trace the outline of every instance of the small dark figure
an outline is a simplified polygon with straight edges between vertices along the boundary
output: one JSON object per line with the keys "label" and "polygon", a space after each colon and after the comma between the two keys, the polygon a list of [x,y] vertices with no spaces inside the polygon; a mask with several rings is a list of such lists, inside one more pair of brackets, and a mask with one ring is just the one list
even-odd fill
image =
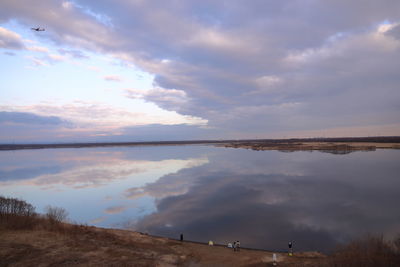
{"label": "small dark figure", "polygon": [[237,248],[236,244],[236,241],[234,241],[233,245],[233,249],[235,252]]}
{"label": "small dark figure", "polygon": [[236,241],[236,251],[240,251],[240,242],[238,241]]}
{"label": "small dark figure", "polygon": [[45,31],[45,29],[43,28],[37,27],[39,28],[31,28],[31,30],[39,32],[40,31]]}
{"label": "small dark figure", "polygon": [[180,241],[183,241],[183,234],[180,234]]}

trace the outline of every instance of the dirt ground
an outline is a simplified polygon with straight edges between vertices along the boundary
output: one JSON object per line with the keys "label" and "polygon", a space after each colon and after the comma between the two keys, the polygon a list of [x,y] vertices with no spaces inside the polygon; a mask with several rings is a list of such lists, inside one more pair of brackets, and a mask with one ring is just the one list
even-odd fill
{"label": "dirt ground", "polygon": [[[80,228],[67,226],[65,229],[55,231],[41,230],[0,230],[0,266],[167,266],[273,266],[272,259],[272,252],[242,249],[238,253],[226,247],[177,241],[165,238],[155,237],[131,231],[99,228],[85,226]],[[283,253],[277,253],[277,266],[317,266],[318,261],[324,260],[324,255],[313,252],[295,254],[291,257]]]}

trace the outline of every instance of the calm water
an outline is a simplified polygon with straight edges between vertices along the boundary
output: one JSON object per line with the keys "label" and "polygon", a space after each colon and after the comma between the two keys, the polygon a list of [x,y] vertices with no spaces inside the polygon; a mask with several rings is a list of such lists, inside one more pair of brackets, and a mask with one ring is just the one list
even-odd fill
{"label": "calm water", "polygon": [[60,206],[68,210],[71,221],[104,227],[128,228],[156,235],[178,238],[182,232],[185,239],[225,243],[240,239],[242,246],[278,250],[286,249],[288,241],[294,241],[295,249],[327,251],[339,243],[370,233],[383,235],[389,239],[400,232],[400,150],[380,150],[373,152],[356,152],[344,155],[336,155],[318,152],[299,152],[257,151],[207,146],[159,146],[149,147],[58,149],[10,151],[0,152],[0,195],[22,198],[33,204],[40,213],[46,205]]}

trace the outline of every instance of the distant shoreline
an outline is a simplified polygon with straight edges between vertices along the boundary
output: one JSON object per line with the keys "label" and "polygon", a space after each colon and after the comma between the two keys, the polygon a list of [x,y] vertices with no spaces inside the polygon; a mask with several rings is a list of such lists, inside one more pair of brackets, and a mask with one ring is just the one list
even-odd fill
{"label": "distant shoreline", "polygon": [[7,150],[45,149],[54,148],[80,148],[103,147],[132,146],[152,146],[185,145],[215,145],[225,147],[253,149],[254,150],[277,150],[289,152],[294,151],[301,151],[305,150],[309,151],[316,150],[329,152],[330,151],[368,151],[380,148],[391,149],[400,149],[400,136],[386,136],[384,137],[351,137],[329,138],[301,138],[279,139],[254,139],[232,140],[202,140],[180,141],[159,141],[137,142],[113,142],[59,143],[51,144],[47,143],[37,144],[0,144],[0,150],[6,151]]}

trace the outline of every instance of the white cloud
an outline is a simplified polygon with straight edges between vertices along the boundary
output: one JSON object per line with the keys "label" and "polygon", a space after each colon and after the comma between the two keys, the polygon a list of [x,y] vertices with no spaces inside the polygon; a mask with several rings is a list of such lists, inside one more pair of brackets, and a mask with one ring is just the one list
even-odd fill
{"label": "white cloud", "polygon": [[65,2],[62,2],[62,6],[63,8],[68,10],[69,9],[73,8],[73,6],[72,2],[67,1],[63,1]]}
{"label": "white cloud", "polygon": [[35,57],[31,56],[26,57],[29,59],[30,59],[34,66],[48,66],[48,64],[44,61]]}
{"label": "white cloud", "polygon": [[88,66],[87,69],[97,72],[100,72],[101,70],[101,68],[94,66]]}
{"label": "white cloud", "polygon": [[55,61],[63,61],[67,59],[64,57],[64,56],[56,54],[49,54],[48,57],[50,60]]}
{"label": "white cloud", "polygon": [[122,81],[122,78],[120,76],[116,75],[107,75],[103,77],[105,79],[103,80],[110,81],[118,82]]}
{"label": "white cloud", "polygon": [[26,48],[28,49],[28,50],[36,52],[48,53],[49,51],[49,49],[45,47],[41,46],[30,46]]}
{"label": "white cloud", "polygon": [[0,27],[0,48],[13,49],[18,50],[25,49],[25,46],[22,39],[20,35],[16,33],[2,27]]}

